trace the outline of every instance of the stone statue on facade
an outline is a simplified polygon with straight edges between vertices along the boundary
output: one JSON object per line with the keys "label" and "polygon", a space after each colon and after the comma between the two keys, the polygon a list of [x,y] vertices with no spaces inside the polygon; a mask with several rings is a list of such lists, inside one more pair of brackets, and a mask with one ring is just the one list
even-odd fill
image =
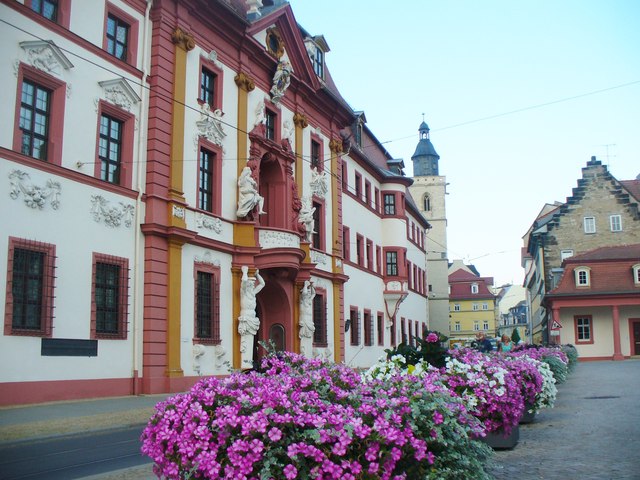
{"label": "stone statue on facade", "polygon": [[259,275],[259,270],[256,270],[255,277],[249,277],[248,272],[248,266],[241,266],[242,274],[240,288],[240,314],[238,318],[238,332],[241,336],[240,350],[242,354],[242,368],[250,368],[253,364],[253,338],[257,333],[260,326],[260,321],[256,314],[256,307],[257,303],[256,296],[263,289],[265,285],[264,279]]}
{"label": "stone statue on facade", "polygon": [[300,292],[299,330],[300,346],[301,354],[308,356],[312,355],[313,338],[315,327],[313,319],[313,303],[316,292],[314,284],[310,281],[306,280],[303,287]]}
{"label": "stone statue on facade", "polygon": [[301,208],[299,212],[299,222],[304,226],[305,232],[305,239],[307,242],[311,242],[313,233],[315,233],[314,228],[314,219],[315,207],[312,207],[312,201],[307,197],[302,198],[302,204]]}
{"label": "stone statue on facade", "polygon": [[272,86],[270,91],[273,103],[277,103],[281,100],[290,84],[290,77],[293,70],[291,64],[283,59],[278,64],[277,69],[274,75]]}
{"label": "stone statue on facade", "polygon": [[252,176],[250,167],[244,167],[238,179],[238,183],[239,193],[237,213],[238,218],[243,218],[250,214],[257,205],[259,208],[259,214],[264,214],[263,207],[265,198],[258,194],[258,184]]}

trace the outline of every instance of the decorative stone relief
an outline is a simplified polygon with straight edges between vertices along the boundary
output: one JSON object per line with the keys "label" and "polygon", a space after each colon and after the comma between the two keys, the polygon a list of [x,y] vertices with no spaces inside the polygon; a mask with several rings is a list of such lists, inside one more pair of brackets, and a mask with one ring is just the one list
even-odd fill
{"label": "decorative stone relief", "polygon": [[216,233],[220,234],[222,231],[222,221],[218,218],[213,218],[205,215],[199,212],[196,216],[196,224],[197,228],[203,229],[201,228],[212,230]]}
{"label": "decorative stone relief", "polygon": [[222,63],[218,60],[218,55],[216,51],[215,50],[211,50],[208,55],[207,54],[205,58],[206,58],[219,68],[222,69],[223,67]]}
{"label": "decorative stone relief", "polygon": [[221,345],[216,345],[214,348],[214,355],[216,360],[214,365],[218,368],[220,368],[224,365],[225,361],[226,352],[225,348]]}
{"label": "decorative stone relief", "polygon": [[255,116],[254,127],[265,123],[265,105],[264,100],[261,100],[257,105],[255,111]]}
{"label": "decorative stone relief", "polygon": [[195,373],[199,376],[201,375],[201,357],[203,357],[206,351],[205,346],[201,344],[193,344],[193,368]]}
{"label": "decorative stone relief", "polygon": [[325,254],[312,250],[310,252],[310,256],[313,263],[324,265],[327,265],[329,261],[329,257]]}
{"label": "decorative stone relief", "polygon": [[339,268],[343,266],[343,263],[341,259],[337,258],[335,258],[335,264],[336,268]]}
{"label": "decorative stone relief", "polygon": [[319,197],[324,198],[328,190],[327,171],[318,172],[317,168],[313,167],[311,170],[312,175],[312,179],[310,183],[311,190],[313,194]]}
{"label": "decorative stone relief", "polygon": [[312,352],[314,357],[323,359],[328,361],[332,360],[333,354],[333,353],[331,348],[314,348]]}
{"label": "decorative stone relief", "polygon": [[11,189],[9,193],[10,197],[15,200],[22,194],[24,197],[24,203],[30,208],[42,210],[49,199],[51,206],[56,211],[60,204],[59,197],[61,193],[61,186],[59,182],[48,179],[45,186],[34,185],[30,181],[30,177],[28,173],[18,170],[13,170],[9,175]]}
{"label": "decorative stone relief", "polygon": [[259,242],[261,247],[266,249],[275,248],[300,248],[300,238],[298,235],[285,232],[264,230],[260,230],[259,235]]}
{"label": "decorative stone relief", "polygon": [[180,207],[176,205],[172,205],[172,215],[177,218],[184,219],[186,215],[186,212],[184,207]]}
{"label": "decorative stone relief", "polygon": [[118,206],[113,206],[110,202],[100,195],[91,195],[91,213],[95,221],[98,223],[102,222],[106,225],[113,228],[118,227],[123,223],[127,227],[131,227],[134,218],[135,208],[133,205],[128,205],[118,201]]}
{"label": "decorative stone relief", "polygon": [[293,72],[291,64],[284,60],[280,60],[273,78],[272,87],[270,91],[272,100],[275,103],[279,103],[284,96],[286,91],[290,84],[290,77]]}
{"label": "decorative stone relief", "polygon": [[293,123],[289,120],[286,120],[283,125],[283,129],[282,138],[284,140],[288,140],[290,145],[294,145],[294,135],[295,127]]}
{"label": "decorative stone relief", "polygon": [[28,62],[35,68],[50,74],[60,77],[63,70],[68,70],[73,67],[72,63],[56,45],[53,41],[39,40],[34,41],[28,41],[20,42],[20,47],[24,49],[27,55]]}
{"label": "decorative stone relief", "polygon": [[304,227],[305,235],[305,239],[307,242],[311,242],[314,231],[314,215],[315,209],[312,205],[311,197],[302,197],[302,204],[301,208],[299,212],[298,220],[300,224]]}
{"label": "decorative stone relief", "polygon": [[197,263],[203,263],[211,265],[216,267],[220,267],[220,260],[216,258],[214,258],[212,253],[210,251],[206,251],[202,256],[198,255],[194,257],[194,261]]}
{"label": "decorative stone relief", "polygon": [[201,104],[200,119],[196,121],[197,134],[195,140],[196,148],[197,146],[199,137],[204,137],[213,143],[222,147],[224,138],[226,137],[221,119],[223,114],[220,109],[211,110],[208,103]]}
{"label": "decorative stone relief", "polygon": [[127,81],[123,78],[117,78],[119,79],[97,82],[103,88],[103,97],[108,101],[113,104],[129,111],[133,105],[137,104],[141,99]]}

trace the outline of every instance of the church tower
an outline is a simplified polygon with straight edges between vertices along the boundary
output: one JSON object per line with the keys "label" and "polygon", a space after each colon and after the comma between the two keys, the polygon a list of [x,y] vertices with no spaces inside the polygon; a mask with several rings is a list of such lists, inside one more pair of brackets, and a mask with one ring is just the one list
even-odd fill
{"label": "church tower", "polygon": [[446,178],[439,174],[439,157],[430,139],[430,130],[424,119],[419,128],[419,139],[415,152],[411,158],[413,163],[414,183],[410,188],[410,192],[419,209],[431,226],[426,235],[427,262],[426,269],[427,273],[429,316],[429,328],[440,332],[450,337],[456,333],[450,331],[449,310],[448,275],[448,262],[446,228],[447,224],[445,199],[446,193]]}

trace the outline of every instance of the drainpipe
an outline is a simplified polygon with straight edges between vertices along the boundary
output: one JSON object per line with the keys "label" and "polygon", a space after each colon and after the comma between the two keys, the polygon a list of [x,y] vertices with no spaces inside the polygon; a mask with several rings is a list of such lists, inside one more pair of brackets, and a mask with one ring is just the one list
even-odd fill
{"label": "drainpipe", "polygon": [[132,373],[133,381],[133,395],[140,395],[139,378],[140,366],[138,342],[143,337],[142,333],[144,325],[143,301],[139,301],[140,287],[140,282],[144,280],[144,269],[138,268],[140,257],[140,250],[142,239],[140,226],[143,188],[142,176],[143,168],[146,164],[147,114],[147,104],[145,92],[149,68],[147,54],[149,39],[147,38],[150,25],[150,10],[154,0],[147,0],[143,30],[142,60],[141,99],[139,109],[139,135],[136,174],[136,187],[138,194],[136,198],[135,215],[134,263],[133,268],[134,275],[132,302],[133,306],[132,351],[133,369]]}

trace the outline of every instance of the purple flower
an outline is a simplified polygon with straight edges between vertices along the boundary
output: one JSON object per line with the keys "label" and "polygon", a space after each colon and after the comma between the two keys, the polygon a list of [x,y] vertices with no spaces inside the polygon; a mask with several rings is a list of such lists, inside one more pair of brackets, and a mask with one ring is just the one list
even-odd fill
{"label": "purple flower", "polygon": [[426,341],[430,343],[435,343],[439,341],[439,339],[437,334],[432,332],[433,333],[429,333],[426,338]]}

